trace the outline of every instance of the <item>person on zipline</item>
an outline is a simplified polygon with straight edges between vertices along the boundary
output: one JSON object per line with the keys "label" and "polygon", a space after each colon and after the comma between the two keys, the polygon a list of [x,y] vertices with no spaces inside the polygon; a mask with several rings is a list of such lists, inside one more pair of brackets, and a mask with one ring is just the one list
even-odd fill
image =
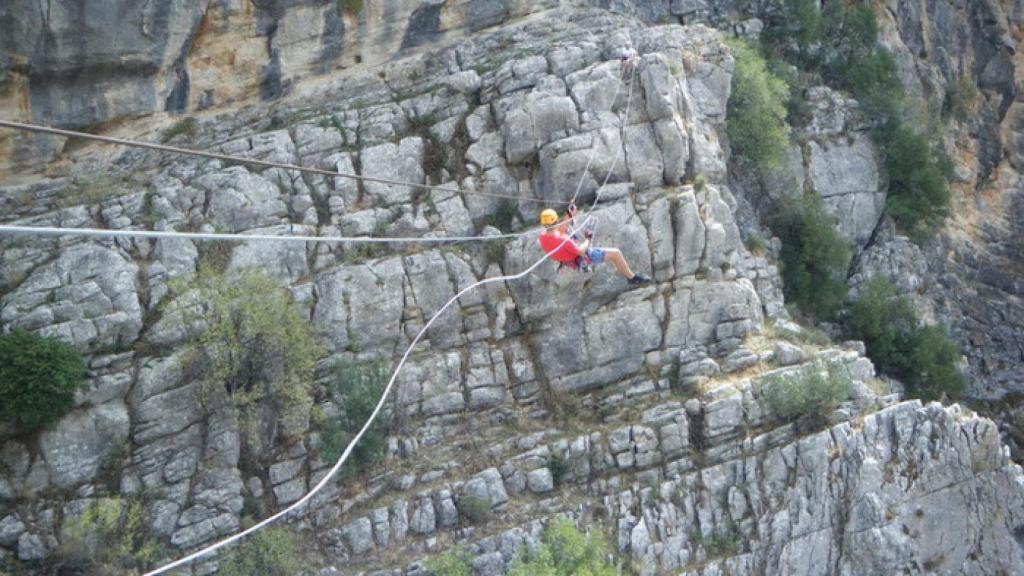
{"label": "person on zipline", "polygon": [[579,243],[575,237],[565,241],[575,213],[575,205],[570,205],[566,215],[560,222],[556,211],[552,209],[544,209],[540,215],[540,224],[546,228],[539,236],[540,245],[545,252],[551,254],[551,258],[562,265],[588,272],[590,264],[599,264],[607,260],[613,264],[619,273],[633,285],[641,285],[650,283],[652,279],[632,272],[620,249],[614,248],[600,248],[591,246],[592,233],[589,229],[584,233],[585,239]]}

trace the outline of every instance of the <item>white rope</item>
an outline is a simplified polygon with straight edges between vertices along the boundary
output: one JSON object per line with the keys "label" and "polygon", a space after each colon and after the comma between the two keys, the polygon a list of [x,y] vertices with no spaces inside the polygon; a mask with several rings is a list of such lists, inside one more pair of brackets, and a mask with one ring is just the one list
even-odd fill
{"label": "white rope", "polygon": [[213,241],[259,241],[349,243],[437,243],[482,241],[515,238],[527,235],[531,232],[501,234],[489,236],[404,237],[372,237],[368,236],[350,237],[291,235],[245,234],[134,230],[118,230],[9,225],[0,225],[0,234],[6,233],[20,235],[67,236],[114,238],[179,239]]}
{"label": "white rope", "polygon": [[[420,330],[406,349],[391,376],[373,412],[336,462],[324,477],[301,499],[249,528],[188,555],[182,558],[145,574],[143,576],[155,576],[188,563],[235,542],[304,506],[336,475],[357,444],[373,424],[386,402],[401,370],[415,346],[440,315],[462,296],[480,286],[496,282],[507,282],[519,280],[527,276],[571,240],[574,233],[586,227],[595,217],[590,213],[577,228],[571,229],[556,248],[546,252],[530,266],[518,273],[482,279],[461,290],[441,307]],[[596,206],[603,191],[604,183],[597,191],[590,211]],[[608,172],[613,172],[617,162],[617,154]],[[632,99],[627,99],[626,117],[628,121],[629,107]],[[607,183],[609,176],[603,182]]]}
{"label": "white rope", "polygon": [[[491,283],[518,280],[530,274],[572,237],[568,235],[556,249],[545,254],[529,267],[519,273],[482,279],[463,289],[445,303],[420,330],[405,351],[396,367],[373,412],[360,430],[348,445],[338,460],[323,478],[300,500],[247,529],[155,570],[148,572],[143,576],[154,576],[188,563],[195,559],[208,554],[239,540],[303,506],[334,477],[348,458],[356,445],[372,425],[381,411],[402,368],[415,346],[440,315],[462,296],[480,286]],[[590,220],[589,216],[584,225]]]}
{"label": "white rope", "polygon": [[[587,174],[596,155],[597,145],[593,138],[600,137],[600,132],[604,127],[603,125],[600,130],[595,131],[598,136],[592,136],[591,151],[586,165],[582,173],[575,191],[569,203],[570,205],[574,203],[580,193]],[[616,89],[613,95],[612,102],[613,107],[619,95],[623,81],[618,74],[615,78],[618,80]],[[605,183],[613,170],[617,154],[611,168],[605,178]],[[629,111],[627,102],[627,111],[626,118],[623,122],[628,121],[628,115]],[[629,90],[632,91],[632,83]]]}

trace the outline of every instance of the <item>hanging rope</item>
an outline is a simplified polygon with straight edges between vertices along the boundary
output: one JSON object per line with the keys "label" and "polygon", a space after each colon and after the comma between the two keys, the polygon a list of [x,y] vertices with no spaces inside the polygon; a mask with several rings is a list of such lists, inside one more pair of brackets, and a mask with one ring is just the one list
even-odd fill
{"label": "hanging rope", "polygon": [[[420,330],[406,349],[391,376],[374,410],[366,422],[349,444],[337,461],[322,479],[300,500],[249,528],[171,563],[147,573],[143,576],[154,576],[189,563],[195,559],[208,554],[233,543],[279,519],[305,506],[338,472],[358,443],[372,425],[383,408],[401,370],[415,346],[437,319],[455,302],[462,296],[478,287],[491,283],[513,281],[526,277],[550,257],[550,253],[545,253],[541,258],[519,273],[482,279],[461,290],[441,307]],[[566,237],[561,244],[563,245],[571,239]]]}
{"label": "hanging rope", "polygon": [[[547,252],[526,269],[514,274],[482,279],[461,290],[451,298],[431,317],[415,336],[397,364],[373,412],[336,462],[322,479],[301,499],[249,528],[143,575],[154,576],[187,564],[198,558],[220,549],[235,542],[281,518],[302,508],[331,481],[345,463],[357,444],[373,424],[383,408],[400,373],[413,349],[433,323],[454,303],[464,295],[480,286],[497,282],[510,282],[519,280],[529,275],[572,239],[572,235],[587,226],[594,218],[592,214],[586,217],[578,228],[571,229],[568,234],[554,250]],[[601,198],[604,184],[596,192],[594,200],[590,208],[591,213]],[[624,123],[628,120],[631,99],[627,99],[627,108]],[[617,154],[609,170],[609,175],[614,169],[617,163]],[[605,176],[604,183],[607,183],[610,176]]]}
{"label": "hanging rope", "polygon": [[169,231],[119,230],[8,225],[0,225],[0,233],[7,233],[19,235],[71,236],[112,238],[175,239],[182,239],[208,241],[269,241],[284,242],[363,243],[385,243],[430,244],[501,240],[520,237],[533,233],[531,231],[483,236],[407,237],[345,237],[294,235],[242,234],[220,233],[200,233]]}
{"label": "hanging rope", "polygon": [[[11,121],[0,120],[0,127],[24,131],[48,134],[72,138],[79,138],[132,147],[142,148],[219,160],[268,168],[277,168],[334,177],[339,177],[368,182],[407,187],[424,190],[431,190],[462,194],[493,197],[525,202],[545,203],[549,200],[480,191],[469,191],[439,186],[406,182],[383,178],[355,174],[270,161],[253,159],[224,154],[105,136]],[[562,201],[553,201],[560,204],[568,204]]]}

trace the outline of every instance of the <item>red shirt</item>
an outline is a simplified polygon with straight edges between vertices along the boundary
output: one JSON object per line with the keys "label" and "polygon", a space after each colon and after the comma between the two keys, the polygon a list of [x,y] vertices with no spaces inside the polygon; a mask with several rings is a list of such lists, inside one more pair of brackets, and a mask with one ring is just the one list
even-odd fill
{"label": "red shirt", "polygon": [[556,230],[550,230],[540,234],[539,239],[540,244],[543,250],[551,255],[551,258],[557,262],[570,264],[575,262],[577,258],[584,253],[575,242],[571,239],[563,243],[566,237],[564,234]]}

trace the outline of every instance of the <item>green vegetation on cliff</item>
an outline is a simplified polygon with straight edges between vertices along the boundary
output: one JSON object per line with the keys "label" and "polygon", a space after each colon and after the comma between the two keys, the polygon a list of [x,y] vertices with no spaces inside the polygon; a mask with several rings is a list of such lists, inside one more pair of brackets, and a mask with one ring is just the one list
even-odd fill
{"label": "green vegetation on cliff", "polygon": [[897,294],[891,283],[883,278],[877,278],[867,283],[859,299],[850,306],[845,318],[844,327],[848,336],[865,342],[868,355],[882,371],[902,380],[909,387],[908,394],[927,400],[939,399],[944,395],[955,400],[965,389],[965,380],[956,367],[960,352],[938,326],[921,326],[909,300]]}
{"label": "green vegetation on cliff", "polygon": [[[948,213],[950,197],[947,184],[949,164],[937,136],[918,126],[929,122],[908,122],[914,107],[905,95],[893,55],[878,45],[878,25],[872,8],[865,4],[828,0],[820,10],[814,0],[786,0],[777,14],[767,18],[763,43],[768,54],[794,64],[802,70],[805,84],[819,79],[830,86],[844,90],[859,101],[864,118],[874,127],[872,133],[883,155],[888,193],[887,211],[901,229],[919,240],[933,232]],[[962,112],[970,103],[970,91],[959,84],[949,97],[949,108]]]}
{"label": "green vegetation on cliff", "polygon": [[789,127],[786,121],[787,114],[786,103],[789,97],[789,87],[785,80],[768,69],[766,62],[756,48],[741,40],[731,40],[729,45],[736,62],[731,94],[728,105],[727,129],[736,165],[743,170],[761,174],[769,173],[779,167],[787,152],[789,144]]}
{"label": "green vegetation on cliff", "polygon": [[262,530],[245,540],[227,555],[220,565],[218,573],[221,576],[249,576],[257,574],[268,576],[290,576],[297,573],[302,562],[299,552],[299,536],[287,526],[271,526]]}
{"label": "green vegetation on cliff", "polygon": [[784,206],[772,227],[782,242],[782,273],[786,300],[796,304],[803,312],[821,320],[831,320],[843,305],[848,291],[846,276],[852,254],[848,243],[836,230],[833,224],[833,217],[826,212],[818,195],[808,195],[798,200],[790,200]]}
{"label": "green vegetation on cliff", "polygon": [[66,517],[61,528],[60,544],[54,555],[47,563],[50,573],[65,575],[84,574],[100,576],[131,573],[147,569],[166,554],[167,550],[157,539],[149,534],[143,505],[140,500],[126,500],[116,497],[98,498],[80,514]]}
{"label": "green vegetation on cliff", "polygon": [[248,270],[235,273],[221,273],[203,266],[192,282],[177,288],[196,303],[186,314],[186,326],[200,325],[204,328],[185,351],[185,365],[211,386],[223,386],[244,417],[254,416],[258,405],[267,403],[280,413],[296,410],[308,410],[312,402],[311,390],[315,364],[323,352],[313,335],[310,323],[299,312],[290,293],[268,274],[259,270]]}
{"label": "green vegetation on cliff", "polygon": [[45,427],[57,421],[73,408],[75,392],[83,385],[88,370],[80,354],[70,346],[55,338],[42,336],[18,329],[0,336],[0,421],[11,424],[18,433],[31,432]]}
{"label": "green vegetation on cliff", "polygon": [[[390,372],[388,364],[380,359],[357,363],[341,362],[335,365],[327,388],[334,398],[338,400],[341,407],[341,414],[335,417],[319,419],[321,438],[320,455],[327,462],[336,461],[373,412],[386,385]],[[387,438],[392,419],[390,411],[384,410],[355,447],[342,472],[343,476],[357,476],[383,459],[386,454]]]}

